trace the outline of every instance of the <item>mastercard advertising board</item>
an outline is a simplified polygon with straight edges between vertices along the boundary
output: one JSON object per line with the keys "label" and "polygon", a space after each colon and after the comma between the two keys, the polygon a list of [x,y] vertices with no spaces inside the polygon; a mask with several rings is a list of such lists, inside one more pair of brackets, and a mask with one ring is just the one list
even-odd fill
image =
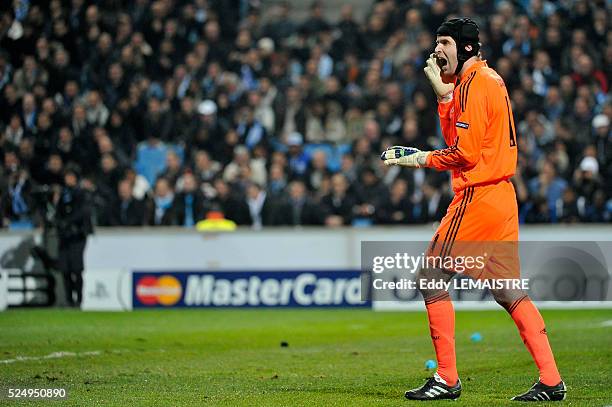
{"label": "mastercard advertising board", "polygon": [[132,290],[133,308],[208,307],[352,307],[370,306],[370,302],[361,300],[361,285],[360,272],[352,270],[335,270],[333,271],[260,271],[244,272],[240,271],[206,272],[190,271],[170,272],[158,271],[154,272],[134,271],[132,275]]}

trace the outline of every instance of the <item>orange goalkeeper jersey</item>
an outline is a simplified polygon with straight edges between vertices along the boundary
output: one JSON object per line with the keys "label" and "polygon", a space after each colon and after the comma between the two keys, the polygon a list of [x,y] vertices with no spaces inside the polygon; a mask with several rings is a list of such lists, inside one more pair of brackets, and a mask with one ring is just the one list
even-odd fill
{"label": "orange goalkeeper jersey", "polygon": [[457,192],[471,186],[488,184],[512,177],[515,171],[517,159],[517,146],[516,135],[510,100],[503,79],[483,61],[477,61],[461,77],[453,92],[453,101],[438,104],[438,110],[443,135],[448,148],[433,151],[428,157],[427,166],[435,168],[440,171],[451,170],[453,191]]}

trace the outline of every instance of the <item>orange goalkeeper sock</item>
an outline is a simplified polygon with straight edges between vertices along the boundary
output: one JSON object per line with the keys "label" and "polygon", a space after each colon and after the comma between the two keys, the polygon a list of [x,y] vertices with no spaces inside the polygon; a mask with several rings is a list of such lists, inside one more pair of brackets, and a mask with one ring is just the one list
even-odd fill
{"label": "orange goalkeeper sock", "polygon": [[540,381],[546,385],[553,386],[558,384],[561,380],[547,336],[544,320],[535,306],[526,295],[512,304],[507,309],[514,321],[524,342],[539,370],[540,374]]}
{"label": "orange goalkeeper sock", "polygon": [[449,386],[453,386],[457,383],[458,375],[456,366],[455,343],[455,317],[454,308],[447,291],[425,300],[431,335],[436,354],[438,365],[437,373]]}

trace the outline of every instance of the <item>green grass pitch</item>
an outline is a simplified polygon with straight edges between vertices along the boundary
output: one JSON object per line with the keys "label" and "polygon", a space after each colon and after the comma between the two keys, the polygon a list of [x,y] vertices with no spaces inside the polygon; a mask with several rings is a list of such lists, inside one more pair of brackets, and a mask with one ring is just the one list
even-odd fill
{"label": "green grass pitch", "polygon": [[[0,388],[17,387],[42,388],[67,388],[69,399],[51,405],[182,406],[222,405],[231,406],[394,406],[421,405],[403,399],[403,392],[422,383],[433,372],[424,370],[424,361],[434,358],[424,312],[373,312],[369,310],[288,309],[284,310],[154,310],[123,313],[88,313],[65,310],[11,310],[0,314]],[[502,311],[458,312],[456,337],[459,372],[465,389],[455,406],[508,406],[510,397],[527,389],[537,377],[537,372],[510,318]],[[612,406],[612,326],[612,310],[542,311],[562,375],[568,386],[568,399],[561,405],[582,406]],[[477,330],[484,338],[478,343],[470,342],[470,335]],[[40,358],[55,352],[72,352],[56,358]],[[26,405],[49,405],[50,401],[35,401]],[[441,401],[427,405],[448,405],[452,401]],[[2,394],[0,404],[9,403]],[[282,341],[287,341],[288,347],[280,347]]]}

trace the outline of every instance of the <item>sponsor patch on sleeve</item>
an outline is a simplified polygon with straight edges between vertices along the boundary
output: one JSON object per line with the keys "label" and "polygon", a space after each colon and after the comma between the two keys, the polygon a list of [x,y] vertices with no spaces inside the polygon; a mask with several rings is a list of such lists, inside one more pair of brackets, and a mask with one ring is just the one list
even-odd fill
{"label": "sponsor patch on sleeve", "polygon": [[459,128],[467,129],[469,128],[469,124],[464,122],[457,121],[456,123],[456,127],[461,127]]}

